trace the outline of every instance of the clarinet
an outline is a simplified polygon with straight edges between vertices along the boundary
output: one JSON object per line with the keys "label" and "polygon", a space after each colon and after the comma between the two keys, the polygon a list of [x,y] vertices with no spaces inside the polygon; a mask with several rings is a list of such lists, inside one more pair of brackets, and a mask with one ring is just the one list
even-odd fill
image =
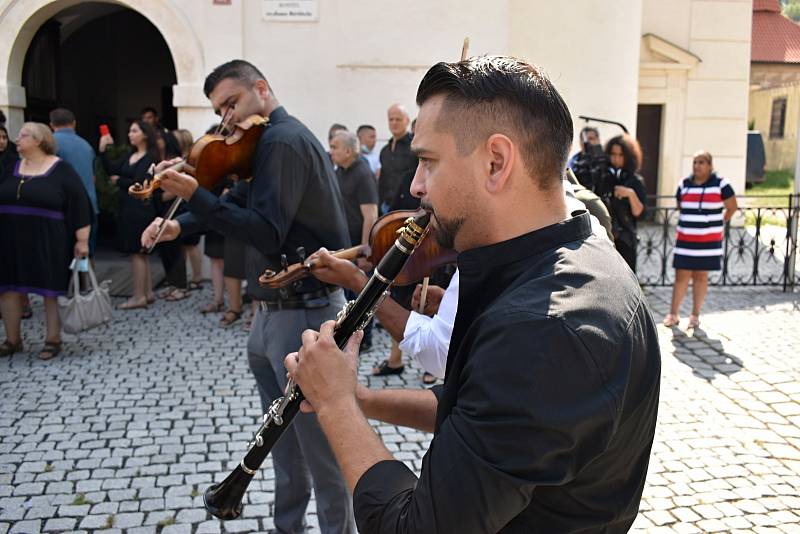
{"label": "clarinet", "polygon": [[[263,422],[243,459],[225,480],[208,488],[204,494],[204,503],[206,510],[216,517],[224,520],[237,518],[241,515],[243,497],[251,480],[277,441],[298,413],[301,402],[304,398],[301,389],[290,379],[283,396],[274,400],[263,418]],[[430,217],[428,212],[406,220],[394,244],[382,258],[368,282],[356,299],[347,303],[337,316],[334,338],[339,348],[343,350],[349,339],[356,331],[364,328],[388,293],[388,289],[402,270],[410,256],[425,236]]]}

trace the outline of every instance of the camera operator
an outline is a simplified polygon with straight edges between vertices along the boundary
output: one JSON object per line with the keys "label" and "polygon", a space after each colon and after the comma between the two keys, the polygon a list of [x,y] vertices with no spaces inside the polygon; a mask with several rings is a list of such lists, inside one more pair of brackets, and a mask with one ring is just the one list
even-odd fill
{"label": "camera operator", "polygon": [[567,166],[575,172],[576,172],[576,166],[579,166],[579,162],[588,159],[590,156],[592,147],[596,146],[600,148],[601,144],[598,128],[587,126],[580,131],[581,145],[581,150],[573,155],[568,161]]}
{"label": "camera operator", "polygon": [[633,271],[636,272],[636,249],[638,241],[637,230],[637,222],[645,213],[646,192],[643,179],[638,173],[642,159],[641,150],[637,141],[626,133],[608,141],[604,150],[609,164],[601,180],[595,183],[593,190],[605,203],[611,215],[615,246]]}

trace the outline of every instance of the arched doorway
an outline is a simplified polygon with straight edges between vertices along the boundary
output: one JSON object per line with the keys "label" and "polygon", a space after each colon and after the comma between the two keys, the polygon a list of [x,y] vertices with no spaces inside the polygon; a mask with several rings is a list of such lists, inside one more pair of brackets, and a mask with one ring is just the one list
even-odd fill
{"label": "arched doorway", "polygon": [[[199,131],[208,123],[211,116],[210,107],[202,92],[202,84],[206,73],[203,47],[186,12],[175,6],[171,0],[100,0],[91,3],[80,0],[9,0],[0,10],[0,108],[5,110],[9,120],[9,127],[13,136],[22,124],[27,103],[26,90],[22,80],[23,66],[31,44],[40,28],[52,19],[58,19],[60,13],[66,12],[72,16],[67,22],[73,24],[71,28],[78,29],[95,18],[126,9],[140,14],[155,27],[166,45],[173,62],[176,83],[173,88],[173,103],[177,111],[178,122],[180,126]],[[92,63],[92,56],[82,58],[83,62]],[[98,42],[96,47],[109,47],[106,43]],[[103,65],[94,65],[96,69],[101,70]]]}
{"label": "arched doorway", "polygon": [[177,115],[173,103],[172,88],[177,82],[173,59],[167,45],[158,29],[141,14],[117,4],[87,2],[62,10],[42,24],[34,36],[25,56],[22,72],[22,84],[26,91],[25,119],[48,123],[48,112],[56,107],[65,107],[75,112],[79,134],[95,145],[98,135],[98,125],[108,124],[115,139],[123,140],[128,123],[139,116],[142,108],[148,106],[158,110],[164,126],[170,129],[177,128]]}

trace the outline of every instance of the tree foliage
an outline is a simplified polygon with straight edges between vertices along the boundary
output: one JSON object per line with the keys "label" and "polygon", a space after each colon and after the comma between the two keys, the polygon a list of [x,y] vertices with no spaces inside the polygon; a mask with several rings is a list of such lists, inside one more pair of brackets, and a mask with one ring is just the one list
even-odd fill
{"label": "tree foliage", "polygon": [[796,22],[800,21],[800,0],[781,0],[782,13],[785,16]]}

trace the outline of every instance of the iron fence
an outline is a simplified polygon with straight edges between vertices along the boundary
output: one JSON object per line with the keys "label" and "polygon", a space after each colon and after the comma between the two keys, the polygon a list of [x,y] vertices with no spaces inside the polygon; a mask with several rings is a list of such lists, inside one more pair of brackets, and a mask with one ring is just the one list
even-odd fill
{"label": "iron fence", "polygon": [[[710,273],[709,284],[722,286],[781,286],[784,291],[791,290],[800,283],[800,272],[798,268],[798,218],[800,214],[800,195],[794,194],[783,196],[737,196],[739,207],[736,213],[725,226],[722,265],[722,270]],[[675,276],[672,261],[679,211],[674,197],[653,197],[648,200],[648,210],[644,221],[640,221],[638,229],[639,241],[637,252],[637,274],[642,285],[657,286],[672,285]]]}

